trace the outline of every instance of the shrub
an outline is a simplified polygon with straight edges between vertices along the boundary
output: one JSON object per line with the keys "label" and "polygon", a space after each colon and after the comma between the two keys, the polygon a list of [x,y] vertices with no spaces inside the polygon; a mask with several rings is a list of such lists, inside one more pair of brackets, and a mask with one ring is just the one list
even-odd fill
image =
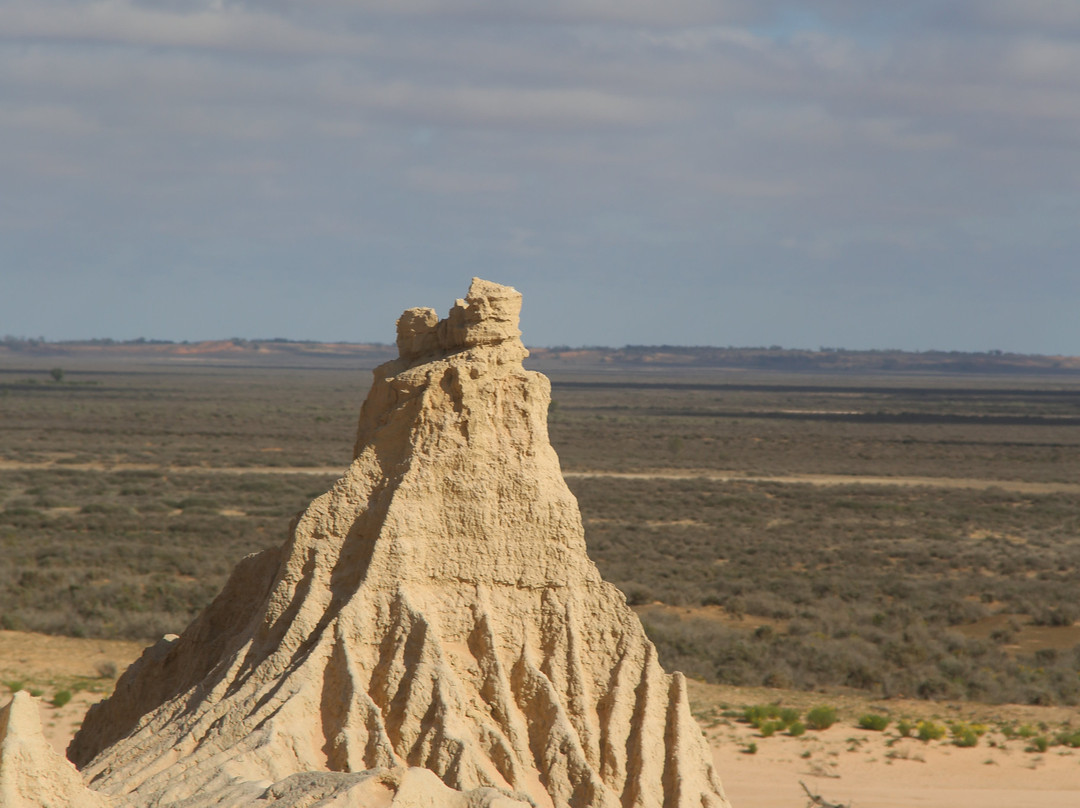
{"label": "shrub", "polygon": [[1080,730],[1074,731],[1064,730],[1055,737],[1055,743],[1072,748],[1080,748]]}
{"label": "shrub", "polygon": [[743,717],[745,721],[753,726],[758,727],[763,723],[768,720],[779,716],[779,708],[775,705],[753,705],[748,707],[744,710]]}
{"label": "shrub", "polygon": [[0,614],[0,629],[7,630],[20,630],[23,626],[21,619],[16,615],[8,613]]}
{"label": "shrub", "polygon": [[863,714],[858,720],[858,727],[862,729],[877,731],[883,731],[890,724],[890,717],[877,713]]}
{"label": "shrub", "polygon": [[1032,621],[1033,625],[1052,626],[1071,626],[1075,622],[1076,614],[1072,606],[1068,604],[1061,604],[1052,606],[1044,606],[1033,610]]}
{"label": "shrub", "polygon": [[1049,747],[1049,739],[1045,736],[1036,736],[1031,739],[1031,745],[1025,749],[1026,751],[1031,752],[1045,753]]}
{"label": "shrub", "polygon": [[770,737],[778,731],[784,729],[785,727],[784,723],[778,720],[776,721],[767,721],[760,724],[758,728],[763,737]]}
{"label": "shrub", "polygon": [[648,586],[632,583],[622,586],[628,605],[635,606],[646,605],[653,602],[654,598],[654,594]]}
{"label": "shrub", "polygon": [[953,744],[959,747],[974,747],[978,744],[979,736],[971,727],[963,726],[953,728]]}
{"label": "shrub", "polygon": [[779,719],[783,722],[785,726],[791,726],[799,720],[801,714],[796,708],[780,708],[778,715]]}
{"label": "shrub", "polygon": [[932,740],[940,740],[945,737],[947,731],[945,727],[930,721],[923,720],[919,722],[917,729],[917,737],[924,742],[928,742]]}
{"label": "shrub", "polygon": [[806,722],[807,726],[811,729],[818,730],[824,730],[829,728],[835,723],[837,715],[834,707],[821,705],[813,708],[807,713]]}
{"label": "shrub", "polygon": [[910,737],[915,727],[913,724],[906,719],[901,719],[897,725],[897,729],[902,737]]}
{"label": "shrub", "polygon": [[68,690],[60,690],[55,693],[51,703],[54,707],[59,708],[65,706],[72,698],[72,693]]}
{"label": "shrub", "polygon": [[788,730],[789,735],[796,737],[803,735],[806,731],[806,725],[799,721],[795,721],[789,725]]}
{"label": "shrub", "polygon": [[777,732],[789,728],[799,720],[800,712],[795,708],[781,708],[776,703],[766,705],[755,705],[745,708],[742,715],[742,720],[758,729],[764,737],[769,737]]}
{"label": "shrub", "polygon": [[758,749],[756,742],[749,742],[744,748],[744,753],[753,755],[757,753]]}

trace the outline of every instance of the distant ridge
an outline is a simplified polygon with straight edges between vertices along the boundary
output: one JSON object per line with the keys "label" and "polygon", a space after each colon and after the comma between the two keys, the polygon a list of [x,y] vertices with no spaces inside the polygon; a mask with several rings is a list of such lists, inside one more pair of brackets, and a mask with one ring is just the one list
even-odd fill
{"label": "distant ridge", "polygon": [[[982,352],[954,351],[853,350],[838,348],[811,350],[765,347],[655,346],[634,345],[617,348],[599,346],[579,347],[531,347],[530,366],[548,370],[582,368],[718,369],[842,373],[1057,374],[1071,375],[1080,373],[1080,356],[1025,354],[994,350]],[[203,360],[228,364],[277,364],[291,360],[302,363],[316,360],[334,363],[356,361],[373,366],[394,357],[395,347],[378,343],[293,341],[281,338],[249,340],[239,338],[185,342],[144,339],[121,341],[106,339],[59,341],[5,337],[0,343],[0,362],[6,357],[23,359],[102,359],[171,363]]]}
{"label": "distant ridge", "polygon": [[871,373],[877,372],[920,373],[1061,374],[1080,374],[1080,357],[1017,354],[996,350],[984,352],[945,351],[855,350],[824,348],[817,350],[785,349],[778,347],[690,347],[664,345],[660,346],[626,346],[622,348],[530,348],[533,358],[547,368],[592,363],[626,367],[713,368],[718,369]]}

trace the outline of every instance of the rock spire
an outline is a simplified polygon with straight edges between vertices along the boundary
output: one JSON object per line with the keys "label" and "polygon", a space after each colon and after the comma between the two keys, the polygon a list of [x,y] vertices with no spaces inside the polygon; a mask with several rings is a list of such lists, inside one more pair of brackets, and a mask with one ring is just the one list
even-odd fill
{"label": "rock spire", "polygon": [[546,431],[550,386],[544,375],[524,370],[518,320],[522,296],[511,288],[477,279],[442,321],[429,309],[409,309],[398,320],[399,358],[378,368],[360,416],[353,462],[343,476],[299,516],[285,545],[243,559],[215,601],[178,637],[165,637],[122,675],[113,697],[92,708],[68,752],[94,790],[126,806],[355,805],[569,808],[728,808],[705,742],[689,711],[683,676],[664,674],[637,618],[588,558],[577,503],[564,482]]}
{"label": "rock spire", "polygon": [[86,787],[74,766],[55,752],[42,733],[37,700],[24,690],[13,694],[12,700],[0,712],[0,805],[4,808],[107,808],[106,800]]}

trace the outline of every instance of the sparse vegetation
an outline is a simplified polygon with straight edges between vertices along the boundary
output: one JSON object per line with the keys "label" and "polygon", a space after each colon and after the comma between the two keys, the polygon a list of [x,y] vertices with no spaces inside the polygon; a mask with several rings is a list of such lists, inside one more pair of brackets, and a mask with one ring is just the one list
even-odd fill
{"label": "sparse vegetation", "polygon": [[814,793],[808,788],[804,782],[800,781],[800,785],[806,794],[808,799],[807,808],[852,808],[851,806],[839,803],[835,803],[831,802],[820,795]]}
{"label": "sparse vegetation", "polygon": [[1070,748],[1080,748],[1080,730],[1076,730],[1071,728],[1067,728],[1058,733],[1055,737],[1055,743],[1062,746],[1066,746]]}
{"label": "sparse vegetation", "polygon": [[[1080,582],[1080,496],[1050,489],[965,488],[790,484],[767,478],[811,473],[1018,480],[1037,486],[1076,483],[1080,441],[1071,425],[1080,387],[1071,381],[786,376],[634,377],[606,373],[602,379],[554,376],[559,413],[549,429],[566,470],[694,472],[684,479],[569,477],[585,518],[590,554],[640,611],[665,665],[714,682],[807,689],[843,686],[878,695],[1048,704],[1080,702],[1080,632],[1072,602]],[[335,478],[335,474],[214,473],[215,467],[270,469],[285,466],[344,468],[367,373],[329,362],[321,370],[115,367],[97,375],[65,358],[64,384],[35,384],[51,365],[28,366],[0,380],[0,446],[6,459],[51,466],[0,471],[0,548],[7,562],[0,570],[0,627],[99,637],[151,638],[181,629],[216,592],[240,556],[282,542],[291,517]],[[706,477],[732,468],[745,474],[735,481]],[[690,614],[654,608],[654,601],[694,609]]]}

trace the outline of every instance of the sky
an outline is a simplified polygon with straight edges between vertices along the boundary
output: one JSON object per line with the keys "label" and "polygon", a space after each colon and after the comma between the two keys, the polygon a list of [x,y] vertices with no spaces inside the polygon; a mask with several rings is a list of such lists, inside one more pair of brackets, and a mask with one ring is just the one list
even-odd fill
{"label": "sky", "polygon": [[393,342],[395,317],[410,306],[431,306],[444,315],[474,275],[514,286],[524,294],[523,340],[535,346],[650,344],[929,349],[1080,354],[1080,3],[1075,0],[793,0],[303,0],[0,0],[0,334],[58,340],[102,337],[192,340],[236,337]]}

